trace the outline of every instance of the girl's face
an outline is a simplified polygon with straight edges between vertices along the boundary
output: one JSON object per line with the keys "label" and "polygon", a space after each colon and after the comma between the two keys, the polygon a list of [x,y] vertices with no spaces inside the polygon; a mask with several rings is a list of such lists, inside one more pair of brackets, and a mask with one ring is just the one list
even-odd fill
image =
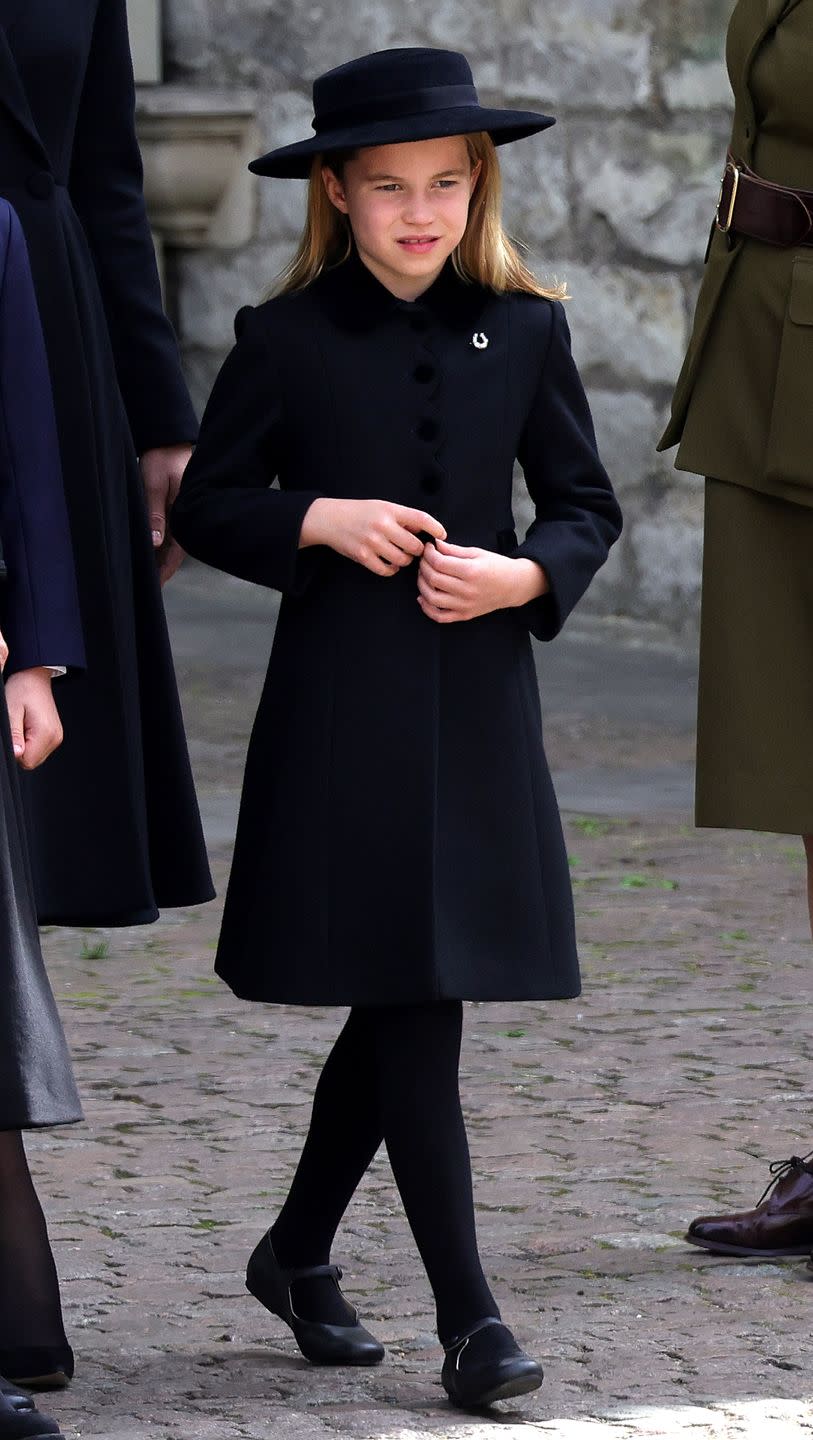
{"label": "girl's face", "polygon": [[458,136],[361,149],[345,164],[341,180],[326,166],[322,175],[329,199],[349,220],[360,257],[380,282],[403,300],[413,300],[431,285],[462,238],[467,225],[469,204],[480,170],[480,162],[472,166],[465,137]]}

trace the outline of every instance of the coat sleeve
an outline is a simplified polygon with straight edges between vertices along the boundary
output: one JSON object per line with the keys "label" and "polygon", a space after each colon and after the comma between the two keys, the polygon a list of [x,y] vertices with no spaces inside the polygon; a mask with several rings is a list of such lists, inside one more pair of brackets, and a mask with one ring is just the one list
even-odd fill
{"label": "coat sleeve", "polygon": [[530,630],[540,641],[554,638],[604,562],[622,527],[621,513],[608,476],[600,460],[588,402],[571,351],[569,329],[562,304],[554,302],[549,348],[531,410],[524,426],[518,456],[536,513],[525,539],[513,554],[535,560],[546,572],[551,590],[526,608]]}
{"label": "coat sleeve", "polygon": [[154,447],[195,441],[198,426],[181,369],[176,338],[164,313],[154,249],[143,197],[143,168],[135,130],[135,91],[127,25],[126,0],[99,0],[78,115],[69,185],[72,198],[86,232],[98,277],[114,353],[117,374],[136,449],[140,455]]}
{"label": "coat sleeve", "polygon": [[299,550],[299,537],[305,514],[320,492],[271,488],[285,453],[281,387],[260,315],[247,309],[238,315],[238,340],[217,378],[203,418],[199,440],[170,516],[173,535],[190,554],[210,565],[241,578],[287,593],[300,593],[318,562],[317,549]]}
{"label": "coat sleeve", "polygon": [[7,570],[2,607],[2,623],[10,654],[6,674],[43,665],[83,667],[85,660],[69,523],[66,509],[48,365],[24,238],[17,216],[8,208],[0,217],[0,229],[7,229],[5,245],[0,240],[0,329],[0,527]]}

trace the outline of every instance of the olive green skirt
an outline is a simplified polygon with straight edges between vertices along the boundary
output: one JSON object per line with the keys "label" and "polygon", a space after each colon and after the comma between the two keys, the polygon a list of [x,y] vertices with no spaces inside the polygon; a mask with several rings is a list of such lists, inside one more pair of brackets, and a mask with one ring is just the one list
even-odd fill
{"label": "olive green skirt", "polygon": [[813,508],[769,497],[744,487],[709,479],[706,488],[697,745],[696,823],[701,826],[801,834],[813,834]]}

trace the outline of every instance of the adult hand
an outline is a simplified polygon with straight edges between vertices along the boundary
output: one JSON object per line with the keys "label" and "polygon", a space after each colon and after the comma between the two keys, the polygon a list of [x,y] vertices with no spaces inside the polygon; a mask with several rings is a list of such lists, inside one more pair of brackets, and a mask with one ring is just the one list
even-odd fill
{"label": "adult hand", "polygon": [[10,677],[5,685],[5,694],[9,717],[14,755],[23,770],[34,770],[62,743],[63,730],[51,690],[51,675],[47,669],[40,667],[18,672]]}
{"label": "adult hand", "polygon": [[445,528],[433,517],[425,512],[382,500],[348,500],[330,497],[323,497],[314,501],[306,513],[300,536],[300,548],[324,544],[380,576],[392,576],[424,553],[424,542],[418,537],[423,533],[441,541],[446,535]]}
{"label": "adult hand", "polygon": [[145,452],[141,458],[141,469],[153,546],[156,551],[160,582],[162,586],[176,573],[182,562],[185,553],[172,537],[168,525],[169,510],[177,495],[185,469],[192,454],[192,446],[184,445],[155,448]]}
{"label": "adult hand", "polygon": [[536,562],[522,557],[509,557],[476,547],[457,546],[442,539],[425,547],[418,574],[418,601],[427,617],[439,623],[451,623],[472,619],[500,609],[518,607],[547,592],[549,585],[545,572]]}
{"label": "adult hand", "polygon": [[7,644],[3,636],[2,631],[0,631],[0,674],[3,672],[9,653]]}

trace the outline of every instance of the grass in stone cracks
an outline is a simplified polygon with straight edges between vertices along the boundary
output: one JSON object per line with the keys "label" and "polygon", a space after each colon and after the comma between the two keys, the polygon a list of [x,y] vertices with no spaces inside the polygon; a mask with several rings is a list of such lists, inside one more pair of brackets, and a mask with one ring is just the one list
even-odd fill
{"label": "grass in stone cracks", "polygon": [[108,958],[110,953],[109,943],[105,939],[90,942],[86,938],[82,943],[82,948],[80,954],[81,960],[96,960]]}
{"label": "grass in stone cracks", "polygon": [[[609,889],[634,890],[653,890],[676,891],[679,887],[678,881],[665,876],[654,874],[644,874],[636,872],[622,875],[619,879],[606,872],[587,875],[573,875],[571,881],[574,891],[579,892],[590,887],[604,886]],[[568,863],[571,871],[576,871],[583,863],[581,857],[575,854],[568,854]],[[632,863],[622,859],[621,863]]]}
{"label": "grass in stone cracks", "polygon": [[601,837],[607,835],[613,829],[611,822],[590,816],[574,816],[569,818],[568,823],[586,837]]}
{"label": "grass in stone cracks", "polygon": [[673,891],[679,888],[677,881],[662,876],[649,876],[633,873],[622,877],[619,883],[621,888],[633,890],[646,889],[656,889]]}

